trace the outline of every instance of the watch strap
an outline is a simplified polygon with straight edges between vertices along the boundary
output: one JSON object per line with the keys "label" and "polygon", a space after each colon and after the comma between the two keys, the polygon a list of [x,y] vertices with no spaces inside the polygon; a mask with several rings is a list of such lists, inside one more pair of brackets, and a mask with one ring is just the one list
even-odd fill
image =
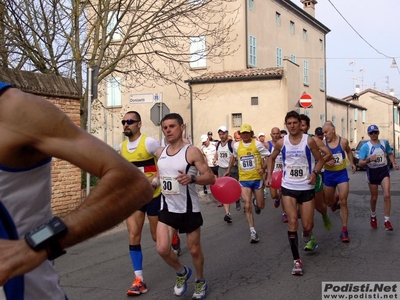
{"label": "watch strap", "polygon": [[65,251],[60,241],[58,240],[56,241],[54,241],[50,244],[45,247],[48,257],[48,260],[53,260],[66,253],[66,249]]}

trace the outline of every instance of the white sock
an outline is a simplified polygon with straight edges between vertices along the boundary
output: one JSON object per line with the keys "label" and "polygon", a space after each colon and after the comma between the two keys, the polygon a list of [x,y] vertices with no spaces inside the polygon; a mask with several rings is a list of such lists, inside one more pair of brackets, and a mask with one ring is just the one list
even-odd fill
{"label": "white sock", "polygon": [[389,221],[389,218],[391,217],[385,216],[385,218],[384,216],[385,222]]}
{"label": "white sock", "polygon": [[143,271],[141,270],[137,270],[139,271],[134,271],[136,277],[139,277],[142,281],[143,279]]}

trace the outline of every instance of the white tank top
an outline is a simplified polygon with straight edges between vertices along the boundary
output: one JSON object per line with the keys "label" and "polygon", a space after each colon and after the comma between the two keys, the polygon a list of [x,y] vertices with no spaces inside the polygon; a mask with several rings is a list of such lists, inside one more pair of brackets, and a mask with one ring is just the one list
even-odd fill
{"label": "white tank top", "polygon": [[294,145],[290,143],[289,139],[289,135],[284,136],[284,145],[281,152],[283,160],[284,167],[284,171],[282,181],[282,187],[293,190],[309,190],[314,189],[314,185],[308,183],[310,179],[310,175],[315,165],[315,160],[310,149],[308,145],[308,135],[304,134],[298,145]]}
{"label": "white tank top", "polygon": [[230,141],[227,141],[225,145],[226,146],[222,146],[222,143],[220,143],[217,150],[218,160],[218,166],[224,168],[228,168],[229,164],[232,154],[230,150],[229,149],[228,142]]}
{"label": "white tank top", "polygon": [[179,152],[173,155],[169,155],[167,154],[169,146],[164,148],[157,163],[161,181],[162,193],[161,210],[165,210],[176,213],[196,212],[200,212],[200,205],[195,183],[184,186],[178,183],[176,179],[180,173],[177,171],[181,171],[186,174],[193,175],[197,175],[198,171],[194,165],[190,165],[187,160],[187,150],[192,145],[186,144]]}

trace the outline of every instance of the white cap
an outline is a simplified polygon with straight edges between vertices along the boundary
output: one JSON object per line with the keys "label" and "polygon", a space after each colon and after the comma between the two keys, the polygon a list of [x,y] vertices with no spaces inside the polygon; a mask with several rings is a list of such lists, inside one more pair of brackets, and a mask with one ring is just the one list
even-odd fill
{"label": "white cap", "polygon": [[228,132],[228,128],[225,126],[220,126],[217,131],[217,132],[221,131],[226,132]]}
{"label": "white cap", "polygon": [[207,141],[208,140],[208,136],[206,134],[202,134],[204,135],[201,135],[201,142],[203,143]]}
{"label": "white cap", "polygon": [[263,136],[264,136],[266,135],[262,132],[261,131],[258,135],[258,137]]}

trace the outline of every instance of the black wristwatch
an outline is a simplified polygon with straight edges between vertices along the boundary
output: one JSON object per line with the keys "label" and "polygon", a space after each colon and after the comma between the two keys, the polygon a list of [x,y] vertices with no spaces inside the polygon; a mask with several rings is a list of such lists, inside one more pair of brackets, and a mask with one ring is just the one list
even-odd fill
{"label": "black wristwatch", "polygon": [[195,183],[197,179],[197,176],[195,175],[191,175],[191,182],[189,183]]}
{"label": "black wristwatch", "polygon": [[53,218],[29,232],[25,234],[25,239],[30,247],[35,251],[39,251],[45,249],[48,255],[48,260],[53,260],[58,257],[66,253],[66,252],[60,242],[60,239],[66,235],[69,230],[59,217],[53,217]]}

